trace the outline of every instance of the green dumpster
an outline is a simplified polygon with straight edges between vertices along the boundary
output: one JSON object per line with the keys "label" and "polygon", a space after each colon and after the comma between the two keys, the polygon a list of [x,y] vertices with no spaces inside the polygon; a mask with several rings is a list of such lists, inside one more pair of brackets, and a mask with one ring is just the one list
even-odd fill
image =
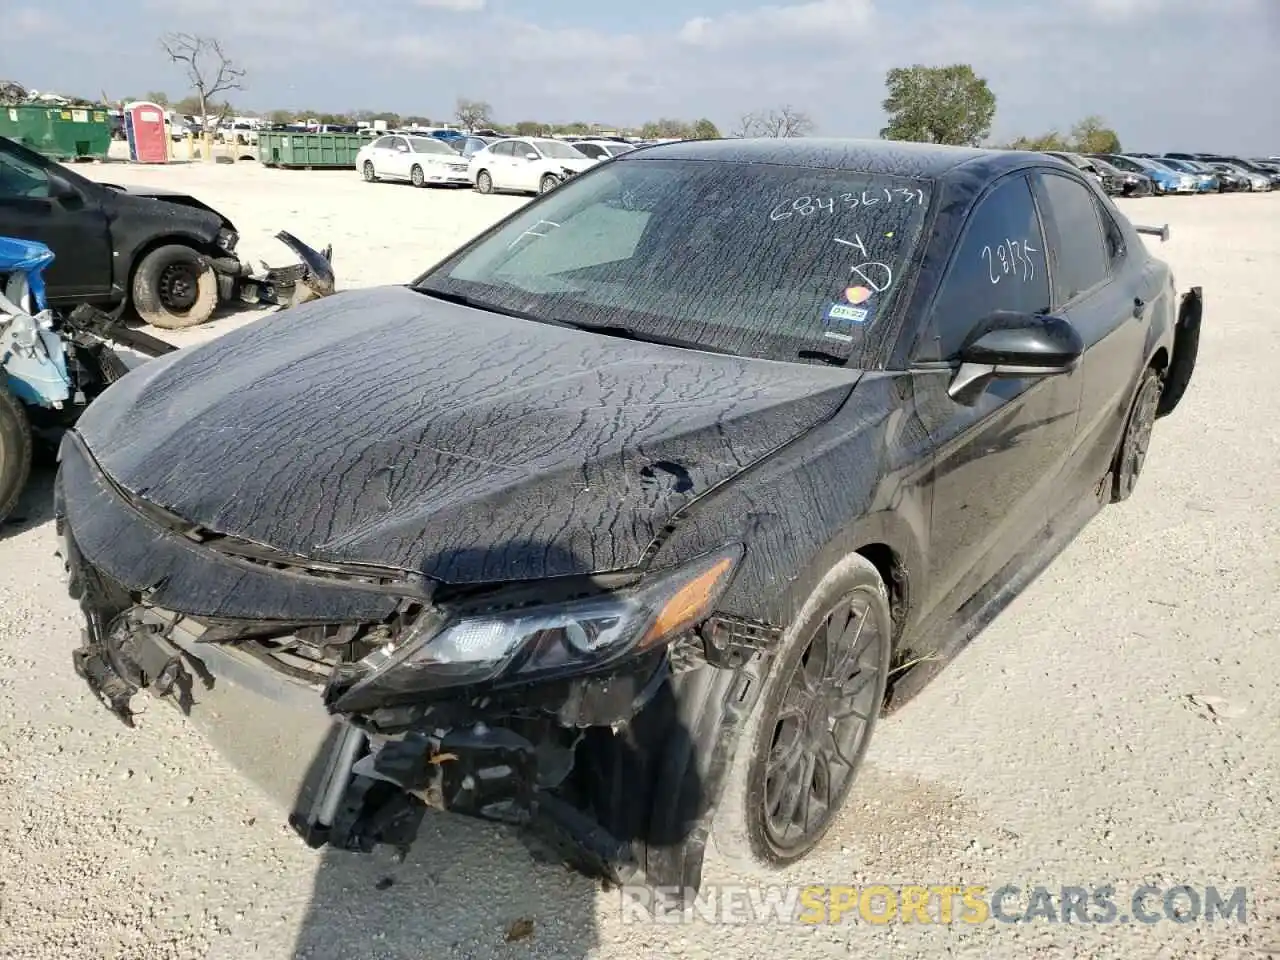
{"label": "green dumpster", "polygon": [[0,135],[16,140],[48,157],[59,161],[86,158],[107,159],[111,141],[111,128],[106,110],[102,108],[40,104],[30,105],[0,106]]}
{"label": "green dumpster", "polygon": [[289,131],[263,131],[259,133],[258,153],[260,162],[266,166],[299,169],[354,169],[357,152],[370,141],[358,133],[296,133]]}

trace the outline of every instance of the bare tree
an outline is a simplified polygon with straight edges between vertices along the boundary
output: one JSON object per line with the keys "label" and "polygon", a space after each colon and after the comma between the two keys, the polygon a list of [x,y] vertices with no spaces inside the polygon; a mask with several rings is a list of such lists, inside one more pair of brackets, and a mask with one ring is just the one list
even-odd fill
{"label": "bare tree", "polygon": [[789,105],[784,105],[767,111],[755,111],[743,115],[732,130],[732,135],[738,137],[759,137],[782,138],[802,137],[811,133],[815,125],[809,115]]}
{"label": "bare tree", "polygon": [[[161,46],[172,62],[182,64],[200,106],[200,121],[206,145],[210,142],[212,132],[226,116],[231,106],[225,101],[217,107],[217,114],[211,114],[213,99],[217,94],[233,90],[243,90],[242,81],[246,74],[245,70],[237,67],[225,53],[219,40],[215,38],[185,33],[170,33],[161,38]],[[207,150],[207,159],[212,159],[211,150]]]}
{"label": "bare tree", "polygon": [[461,127],[469,131],[476,129],[490,122],[492,108],[487,102],[467,99],[459,97],[457,101],[455,111],[455,117]]}

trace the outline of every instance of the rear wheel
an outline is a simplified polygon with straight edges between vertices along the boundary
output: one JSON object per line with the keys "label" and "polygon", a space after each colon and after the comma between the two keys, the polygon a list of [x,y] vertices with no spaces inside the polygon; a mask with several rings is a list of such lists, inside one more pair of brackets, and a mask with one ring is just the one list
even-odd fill
{"label": "rear wheel", "polygon": [[362,170],[363,177],[366,182],[376,182],[378,178],[377,178],[374,166],[370,160],[366,160],[363,165]]}
{"label": "rear wheel", "polygon": [[1113,502],[1121,502],[1131,496],[1143,468],[1153,430],[1163,385],[1159,372],[1149,366],[1145,371],[1139,385],[1117,456],[1114,472],[1115,479],[1111,498]]}
{"label": "rear wheel", "polygon": [[425,177],[422,168],[416,164],[411,171],[411,181],[414,186],[420,188],[425,186]]}
{"label": "rear wheel", "polygon": [[147,254],[137,267],[132,285],[133,307],[145,322],[164,329],[182,329],[203,323],[212,316],[218,301],[218,288],[216,275],[212,267],[202,261],[199,254],[190,247],[174,244],[160,247]]}
{"label": "rear wheel", "polygon": [[0,381],[0,524],[6,520],[16,505],[29,477],[32,460],[32,436],[26,413],[20,401]]}
{"label": "rear wheel", "polygon": [[821,841],[851,791],[884,699],[892,653],[892,624],[887,590],[873,563],[855,553],[834,566],[822,579],[785,635],[756,706],[743,728],[715,819],[714,845],[727,861],[745,866],[780,867],[801,859]]}
{"label": "rear wheel", "polygon": [[478,174],[476,180],[475,189],[482,194],[493,194],[493,181],[488,171],[481,170]]}

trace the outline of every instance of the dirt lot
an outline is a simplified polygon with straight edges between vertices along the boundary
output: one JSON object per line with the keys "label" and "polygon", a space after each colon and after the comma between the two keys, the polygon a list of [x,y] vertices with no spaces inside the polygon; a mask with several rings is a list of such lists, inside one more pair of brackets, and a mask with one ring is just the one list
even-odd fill
{"label": "dirt lot", "polygon": [[[1280,257],[1280,194],[1128,201],[1133,220],[1172,224],[1173,241],[1161,247],[1181,285],[1203,284],[1208,304],[1200,367],[1181,409],[1159,425],[1143,480],[1131,502],[1105,510],[1066,553],[918,699],[880,726],[864,775],[839,823],[817,853],[778,881],[824,884],[1090,886],[1114,884],[1122,914],[1139,885],[1248,888],[1249,923],[872,925],[858,920],[813,928],[760,924],[666,926],[625,922],[618,897],[552,866],[532,866],[520,844],[495,826],[431,817],[407,862],[309,851],[284,825],[286,807],[324,729],[324,717],[285,713],[223,690],[192,724],[158,703],[128,732],[90,699],[70,668],[79,625],[55,559],[46,468],[0,540],[0,956],[7,958],[212,958],[661,957],[931,957],[1250,958],[1280,956],[1280,725],[1278,457],[1275,308]],[[188,188],[232,216],[244,234],[242,251],[277,261],[288,253],[271,235],[284,226],[311,243],[333,242],[342,287],[406,281],[523,199],[363,184],[354,172],[310,173],[195,164],[166,168],[78,167],[94,177]],[[190,343],[254,319],[246,312],[177,338]],[[533,937],[506,945],[507,924],[533,919]],[[734,880],[713,862],[708,882]]]}

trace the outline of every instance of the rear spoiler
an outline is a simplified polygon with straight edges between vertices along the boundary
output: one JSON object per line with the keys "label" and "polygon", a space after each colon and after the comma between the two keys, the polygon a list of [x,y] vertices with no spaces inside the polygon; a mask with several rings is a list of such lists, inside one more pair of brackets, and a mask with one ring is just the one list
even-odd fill
{"label": "rear spoiler", "polygon": [[1168,224],[1163,225],[1165,226],[1159,227],[1140,225],[1134,225],[1137,233],[1158,236],[1162,242],[1167,242],[1170,237],[1170,232]]}

